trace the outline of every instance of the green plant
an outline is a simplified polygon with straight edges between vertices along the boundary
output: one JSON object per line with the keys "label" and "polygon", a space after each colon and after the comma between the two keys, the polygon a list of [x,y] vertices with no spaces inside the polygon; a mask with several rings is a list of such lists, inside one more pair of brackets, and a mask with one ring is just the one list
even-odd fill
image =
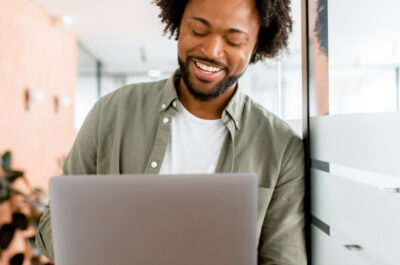
{"label": "green plant", "polygon": [[[0,156],[0,204],[8,203],[10,205],[11,213],[11,222],[3,224],[0,228],[0,258],[3,251],[8,248],[17,230],[26,230],[32,225],[37,232],[39,220],[45,205],[41,200],[43,198],[44,194],[43,190],[32,187],[22,171],[12,169],[12,153],[8,151]],[[35,242],[34,237],[25,238],[26,246],[26,253],[19,253],[11,258],[9,264],[22,264],[27,253],[31,253],[31,264],[40,265],[42,264],[39,257],[40,253],[36,246]],[[17,180],[22,180],[28,192],[23,192],[15,187]]]}
{"label": "green plant", "polygon": [[1,156],[0,163],[3,172],[3,176],[0,177],[0,204],[7,200],[9,200],[10,196],[10,193],[12,193],[12,185],[15,181],[17,179],[21,177],[24,175],[22,171],[18,171],[14,170],[11,169],[12,157],[11,152],[7,151],[9,152],[7,152]]}

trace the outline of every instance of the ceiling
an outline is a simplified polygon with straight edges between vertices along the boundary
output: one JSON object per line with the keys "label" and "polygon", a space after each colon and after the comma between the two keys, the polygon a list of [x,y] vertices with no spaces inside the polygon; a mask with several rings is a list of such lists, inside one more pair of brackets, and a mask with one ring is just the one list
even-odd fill
{"label": "ceiling", "polygon": [[152,5],[150,0],[117,0],[113,1],[105,0],[35,0],[52,15],[62,18],[66,15],[72,17],[72,23],[70,29],[77,36],[79,43],[87,49],[99,60],[103,63],[105,72],[141,72],[153,69],[165,70],[169,70],[176,65],[176,42],[163,35],[163,27],[158,18],[158,10],[156,6]]}

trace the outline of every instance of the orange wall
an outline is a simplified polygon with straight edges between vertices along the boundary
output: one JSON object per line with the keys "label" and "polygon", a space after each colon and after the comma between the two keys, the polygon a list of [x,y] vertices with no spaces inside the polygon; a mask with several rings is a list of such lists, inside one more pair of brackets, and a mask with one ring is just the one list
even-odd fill
{"label": "orange wall", "polygon": [[[14,157],[14,168],[25,171],[27,177],[34,186],[39,186],[47,190],[49,177],[60,175],[61,171],[57,163],[57,158],[65,156],[71,147],[75,135],[73,122],[74,116],[73,110],[77,75],[77,41],[73,34],[65,30],[60,20],[51,16],[32,0],[0,0],[0,154],[7,150],[11,150]],[[43,91],[45,97],[44,102],[32,104],[29,111],[25,111],[24,92],[26,88]],[[62,108],[55,114],[53,102],[55,95],[70,97],[71,102],[70,106]]]}

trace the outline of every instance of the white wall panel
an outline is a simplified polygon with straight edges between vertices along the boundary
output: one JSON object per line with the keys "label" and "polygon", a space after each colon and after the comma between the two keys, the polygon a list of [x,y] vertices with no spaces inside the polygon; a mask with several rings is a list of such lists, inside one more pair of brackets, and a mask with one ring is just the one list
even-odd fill
{"label": "white wall panel", "polygon": [[354,252],[348,250],[343,246],[339,243],[333,240],[327,235],[322,232],[314,226],[312,226],[311,235],[312,233],[312,249],[313,247],[312,255],[313,265],[371,265],[366,263],[363,259]]}
{"label": "white wall panel", "polygon": [[319,160],[360,169],[369,170],[386,174],[400,177],[400,113],[396,112],[388,113],[360,114],[354,114],[330,116],[320,116],[311,118],[310,123],[311,153],[311,158]]}
{"label": "white wall panel", "polygon": [[329,173],[333,174],[333,175],[342,177],[357,182],[377,188],[381,190],[389,192],[393,192],[397,191],[400,197],[400,178],[370,171],[362,170],[354,168],[336,164],[330,163],[329,166]]}
{"label": "white wall panel", "polygon": [[313,215],[330,226],[331,233],[331,237],[344,245],[352,244],[359,245],[363,248],[359,254],[363,255],[369,264],[384,265],[398,265],[400,260],[399,242],[400,236],[400,194],[385,192],[376,188],[356,182],[318,170],[312,168],[311,175],[311,186],[312,200],[311,211]]}

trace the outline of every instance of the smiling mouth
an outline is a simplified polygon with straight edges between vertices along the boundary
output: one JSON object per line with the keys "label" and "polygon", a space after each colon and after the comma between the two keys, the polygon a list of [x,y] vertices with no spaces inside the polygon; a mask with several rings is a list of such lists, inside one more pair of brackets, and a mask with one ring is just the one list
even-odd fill
{"label": "smiling mouth", "polygon": [[195,60],[193,60],[193,61],[198,68],[205,72],[210,74],[215,73],[217,73],[223,70],[225,68],[217,66],[213,65],[208,65],[210,64],[205,63]]}

